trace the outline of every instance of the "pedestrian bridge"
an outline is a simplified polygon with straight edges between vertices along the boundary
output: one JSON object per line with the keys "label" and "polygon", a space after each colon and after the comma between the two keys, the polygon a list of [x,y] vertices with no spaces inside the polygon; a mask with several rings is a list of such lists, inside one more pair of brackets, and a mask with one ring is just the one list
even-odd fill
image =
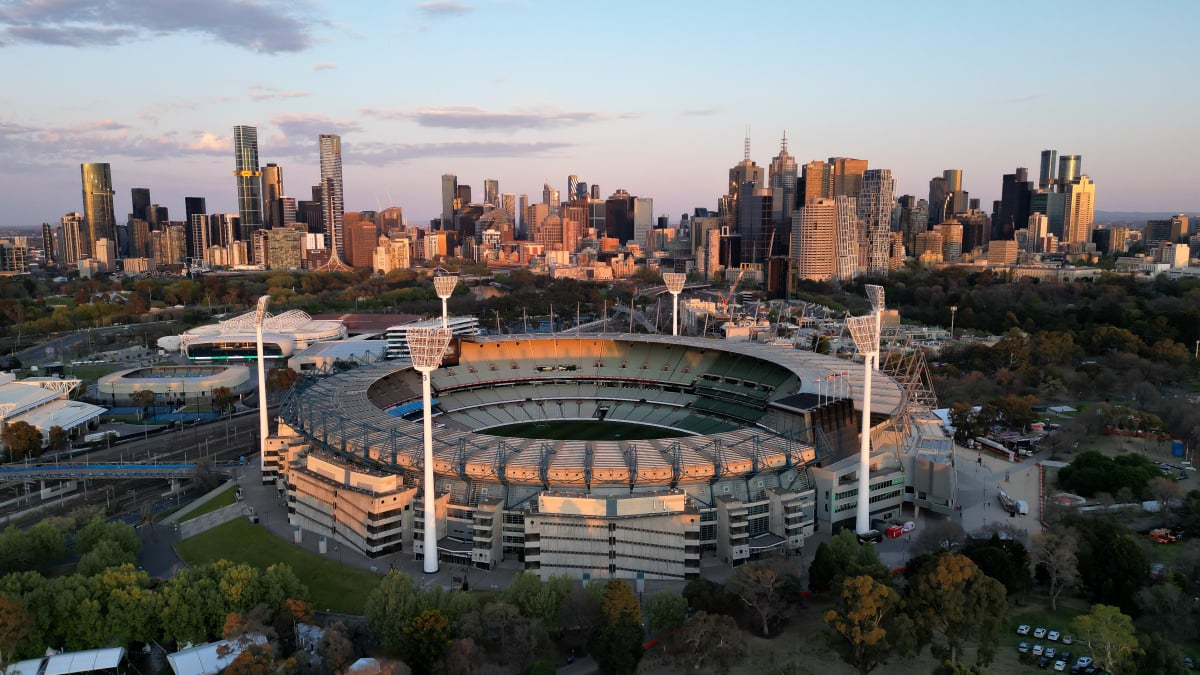
{"label": "pedestrian bridge", "polygon": [[[58,463],[56,464],[34,464],[0,467],[0,480],[11,480],[76,479],[82,478],[97,479],[158,478],[186,478],[195,475],[198,463],[164,463],[146,464],[124,463]],[[216,475],[232,476],[245,465],[235,462],[211,464],[211,471]]]}

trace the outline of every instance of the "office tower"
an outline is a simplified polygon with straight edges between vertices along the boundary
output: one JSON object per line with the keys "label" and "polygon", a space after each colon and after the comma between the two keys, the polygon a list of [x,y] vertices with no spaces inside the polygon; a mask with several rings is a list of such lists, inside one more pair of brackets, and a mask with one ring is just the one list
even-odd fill
{"label": "office tower", "polygon": [[773,190],[760,186],[756,188],[753,182],[742,183],[740,194],[737,198],[736,232],[740,237],[742,263],[761,264],[765,265],[775,247],[786,247],[787,242],[783,240],[775,241]]}
{"label": "office tower", "polygon": [[[1063,185],[1065,196],[1064,221],[1064,232],[1061,240],[1064,245],[1075,243],[1085,243],[1091,240],[1091,229],[1094,218],[1095,186],[1086,173]],[[1064,172],[1060,163],[1060,177]]]}
{"label": "office tower", "polygon": [[507,215],[510,222],[517,224],[516,203],[516,197],[514,193],[503,193],[500,197],[499,206]]}
{"label": "office tower", "polygon": [[834,276],[837,281],[851,281],[858,274],[859,266],[858,218],[857,213],[856,198],[840,195],[833,198],[835,203],[836,224],[835,243],[835,267]]}
{"label": "office tower", "polygon": [[645,198],[635,197],[633,200],[633,241],[639,245],[646,247],[649,233],[653,227],[653,202],[652,198]]}
{"label": "office tower", "polygon": [[60,249],[59,258],[65,264],[73,264],[86,255],[88,250],[85,241],[87,233],[84,216],[76,211],[60,217]]}
{"label": "office tower", "polygon": [[458,197],[458,185],[457,176],[452,174],[443,174],[441,178],[441,189],[442,203],[441,224],[440,229],[446,230],[454,228],[455,204]]}
{"label": "office tower", "polygon": [[1078,179],[1081,174],[1081,155],[1064,155],[1059,157],[1059,163],[1058,174],[1056,182],[1060,187],[1060,192],[1066,192],[1066,186]]}
{"label": "office tower", "polygon": [[796,270],[795,277],[799,280],[824,281],[833,277],[836,270],[837,205],[834,199],[812,198],[795,214],[794,219],[790,257]]}
{"label": "office tower", "polygon": [[894,218],[895,224],[894,229],[902,234],[905,245],[908,250],[915,250],[916,244],[916,236],[928,230],[927,204],[925,200],[917,200],[913,195],[903,195],[898,198],[896,212]]}
{"label": "office tower", "polygon": [[379,232],[378,227],[373,220],[362,218],[359,214],[351,212],[346,214],[344,220],[344,235],[345,263],[353,267],[369,267],[373,262],[374,250],[378,243]]}
{"label": "office tower", "polygon": [[1148,252],[1163,243],[1178,243],[1184,240],[1189,231],[1189,219],[1187,215],[1180,214],[1168,219],[1153,219],[1147,221],[1143,233],[1143,247]]}
{"label": "office tower", "polygon": [[806,204],[809,200],[819,198],[833,199],[833,174],[831,165],[819,160],[815,160],[801,166],[801,177],[798,184],[796,201],[800,205]]}
{"label": "office tower", "polygon": [[543,189],[543,203],[548,205],[550,215],[559,215],[560,202],[560,194],[558,190],[553,188],[546,182]]}
{"label": "office tower", "polygon": [[1027,246],[1025,250],[1035,253],[1041,253],[1046,252],[1046,242],[1049,236],[1048,223],[1048,218],[1042,213],[1035,212],[1030,215],[1026,230]]}
{"label": "office tower", "polygon": [[578,188],[579,179],[577,175],[571,174],[567,176],[567,186],[566,201],[571,201],[576,199]]}
{"label": "office tower", "polygon": [[343,223],[344,211],[341,138],[337,134],[319,134],[320,156],[320,171],[322,190],[323,215],[326,235],[330,242],[330,247],[339,259],[345,260]]}
{"label": "office tower", "polygon": [[402,208],[397,206],[391,206],[378,213],[376,221],[382,234],[391,237],[399,236],[404,231],[404,220]]}
{"label": "office tower", "polygon": [[560,251],[573,252],[578,249],[580,223],[570,218],[553,215],[546,215],[532,231],[531,241],[544,245],[547,251]]}
{"label": "office tower", "polygon": [[185,235],[185,245],[187,249],[187,255],[195,261],[205,260],[205,253],[210,245],[210,234],[209,219],[207,215],[202,213],[189,215],[188,226]]}
{"label": "office tower", "polygon": [[131,188],[132,203],[131,218],[138,219],[149,221],[148,208],[151,202],[150,191],[148,188]]}
{"label": "office tower", "polygon": [[519,219],[518,225],[519,235],[520,239],[527,239],[528,231],[528,224],[526,220],[526,212],[530,203],[528,194],[521,194],[518,200],[518,210],[517,214]]}
{"label": "office tower", "polygon": [[792,214],[795,207],[798,178],[798,165],[795,159],[788,153],[786,132],[784,132],[781,142],[781,148],[779,154],[773,158],[769,166],[768,179],[769,187],[780,191],[774,198],[774,205],[777,216],[776,222],[778,226],[784,229],[792,222]]}
{"label": "office tower", "polygon": [[52,264],[58,262],[58,257],[54,239],[54,232],[49,223],[44,222],[42,226],[42,248],[47,262]]}
{"label": "office tower", "polygon": [[461,209],[473,203],[472,194],[472,190],[470,185],[458,185],[456,201],[456,210]]}
{"label": "office tower", "polygon": [[929,196],[928,200],[929,206],[928,224],[932,226],[944,221],[946,217],[947,187],[945,177],[934,177],[929,182]]}
{"label": "office tower", "polygon": [[963,248],[963,226],[957,221],[952,219],[931,228],[940,236],[943,246],[941,253],[943,260],[950,261],[960,259]]}
{"label": "office tower", "polygon": [[304,233],[293,228],[277,228],[263,232],[266,236],[266,258],[269,270],[296,270],[302,268],[302,249]]}
{"label": "office tower", "polygon": [[590,191],[590,199],[597,200],[601,199],[601,192],[599,184],[592,184],[589,189]]}
{"label": "office tower", "polygon": [[841,157],[834,157],[828,159],[833,175],[833,196],[840,196],[857,197],[861,187],[862,177],[868,166],[868,161],[857,159]]}
{"label": "office tower", "polygon": [[500,207],[498,179],[484,179],[484,203],[496,207]]}
{"label": "office tower", "polygon": [[283,225],[281,208],[280,210],[278,202],[284,195],[282,168],[278,164],[268,163],[262,169],[262,192],[264,203],[264,224],[267,229],[272,229]]}
{"label": "office tower", "polygon": [[985,246],[990,236],[990,225],[988,215],[980,209],[974,208],[956,215],[955,219],[962,225],[962,252],[969,252]]}
{"label": "office tower", "polygon": [[1031,212],[1044,215],[1047,219],[1048,234],[1052,234],[1061,240],[1064,231],[1065,197],[1064,193],[1040,190],[1031,196]]}
{"label": "office tower", "polygon": [[597,232],[597,236],[617,239],[622,246],[634,238],[633,211],[633,198],[624,189],[619,189],[605,201],[605,230],[603,234]]}
{"label": "office tower", "polygon": [[1121,226],[1102,226],[1092,232],[1092,240],[1103,255],[1109,255],[1127,252],[1129,244],[1128,240],[1129,228]]}
{"label": "office tower", "polygon": [[891,225],[891,212],[894,204],[895,182],[890,169],[871,169],[864,172],[861,179],[860,190],[856,205],[858,218],[863,221],[866,235],[866,272],[876,274],[886,274],[888,270],[889,249]]}
{"label": "office tower", "polygon": [[1033,187],[1027,176],[1027,169],[1019,166],[1014,173],[1004,175],[1002,181],[1002,193],[993,216],[991,228],[991,240],[1011,240],[1016,229],[1025,226],[1032,211]]}
{"label": "office tower", "polygon": [[575,193],[572,198],[580,201],[587,200],[589,196],[588,182],[580,181],[577,185]]}
{"label": "office tower", "polygon": [[91,256],[94,243],[101,238],[115,240],[114,194],[112,184],[110,167],[109,163],[83,163],[81,169],[85,248],[80,250],[80,256]]}
{"label": "office tower", "polygon": [[1055,183],[1055,166],[1057,159],[1057,150],[1043,150],[1041,153],[1039,178],[1038,187],[1039,190],[1051,190]]}
{"label": "office tower", "polygon": [[240,125],[234,127],[235,165],[235,174],[237,186],[239,221],[244,235],[248,237],[250,233],[263,227],[261,188],[261,169],[260,171],[256,127]]}

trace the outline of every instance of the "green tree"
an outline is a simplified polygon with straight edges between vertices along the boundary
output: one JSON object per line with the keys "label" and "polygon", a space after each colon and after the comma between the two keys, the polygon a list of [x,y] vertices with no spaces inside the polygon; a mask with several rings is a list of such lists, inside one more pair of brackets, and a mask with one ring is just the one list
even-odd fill
{"label": "green tree", "polygon": [[784,598],[784,573],[777,563],[752,563],[738,567],[726,585],[729,591],[739,598],[745,607],[755,615],[758,627],[764,637],[771,637],[774,626],[788,609],[788,604]]}
{"label": "green tree", "polygon": [[143,570],[136,570],[133,564],[128,563],[117,567],[109,567],[92,579],[97,593],[104,608],[107,625],[115,642],[128,646],[135,642],[146,643],[158,635],[158,596],[152,591],[150,576]]}
{"label": "green tree", "polygon": [[1176,642],[1168,639],[1158,633],[1139,633],[1139,654],[1134,667],[1130,672],[1136,675],[1185,675],[1191,670],[1184,665],[1184,656]]}
{"label": "green tree", "polygon": [[828,591],[840,588],[842,580],[849,576],[867,575],[882,581],[887,579],[888,575],[887,569],[880,560],[874,546],[860,543],[852,530],[844,529],[829,540],[818,545],[809,569],[809,588],[815,591]]}
{"label": "green tree", "polygon": [[86,576],[93,576],[111,567],[116,567],[126,564],[135,562],[136,557],[123,549],[114,541],[106,539],[101,541],[87,553],[80,558],[76,568],[77,573]]}
{"label": "green tree", "polygon": [[51,451],[57,452],[67,448],[70,441],[68,434],[61,426],[55,425],[48,430],[48,446]]}
{"label": "green tree", "polygon": [[34,618],[21,603],[5,595],[0,594],[0,667],[5,667],[16,660],[15,656],[24,645],[30,631],[30,627],[34,622]]}
{"label": "green tree", "polygon": [[18,461],[28,457],[33,457],[41,454],[42,448],[42,437],[37,428],[22,420],[7,423],[0,437],[5,447],[9,461]]}
{"label": "green tree", "polygon": [[136,555],[141,546],[134,528],[123,522],[108,522],[98,517],[94,517],[85,524],[74,536],[74,552],[80,555],[86,555],[102,541],[109,541],[115,544],[122,550],[132,555]]}
{"label": "green tree", "polygon": [[687,618],[687,602],[680,592],[670,590],[661,590],[650,596],[645,602],[644,611],[648,630],[652,633],[671,631],[676,629],[683,625]]}
{"label": "green tree", "polygon": [[903,602],[895,590],[869,576],[847,577],[843,582],[838,606],[825,612],[822,618],[832,631],[829,635],[831,645],[847,663],[856,668],[861,675],[865,675],[885,663],[895,652],[914,653],[916,642],[912,622],[903,611]]}
{"label": "green tree", "polygon": [[463,614],[458,623],[458,636],[472,640],[472,644],[482,648],[494,656],[501,665],[523,668],[548,646],[550,640],[541,619],[522,616],[517,607],[506,602],[493,602],[476,611]]}
{"label": "green tree", "polygon": [[187,568],[176,574],[159,590],[159,622],[165,639],[181,643],[203,643],[220,635],[226,614],[222,594],[217,582],[203,571],[196,568]]}
{"label": "green tree", "polygon": [[1089,614],[1077,616],[1072,623],[1078,639],[1088,645],[1114,675],[1118,675],[1127,668],[1130,660],[1136,652],[1138,644],[1132,619],[1117,607],[1103,604],[1094,604]]}
{"label": "green tree", "polygon": [[439,610],[425,610],[412,619],[403,629],[404,639],[404,652],[406,662],[418,672],[429,672],[432,666],[449,648],[453,635],[448,619]]}
{"label": "green tree", "polygon": [[402,653],[405,642],[404,628],[419,612],[419,592],[411,577],[402,573],[393,571],[389,573],[368,597],[365,606],[365,614],[368,626],[377,637],[384,650],[393,655]]}
{"label": "green tree", "polygon": [[589,640],[588,649],[603,672],[619,674],[634,673],[643,653],[643,633],[640,607],[634,591],[621,579],[611,579],[605,585],[601,605],[600,622]]}
{"label": "green tree", "polygon": [[523,616],[541,619],[548,630],[554,632],[558,631],[558,608],[562,601],[573,589],[574,581],[565,575],[554,575],[544,584],[537,575],[527,572],[523,572],[517,575],[503,594],[504,600],[518,608]]}
{"label": "green tree", "polygon": [[259,588],[256,592],[259,601],[266,605],[273,613],[278,613],[286,610],[286,601],[290,599],[305,599],[310,597],[308,587],[301,582],[290,566],[284,563],[277,563],[267,567],[258,577]]}
{"label": "green tree", "polygon": [[1003,585],[982,573],[970,559],[958,553],[945,553],[938,556],[935,563],[914,578],[908,589],[908,605],[918,628],[942,635],[946,644],[935,646],[934,655],[946,658],[952,666],[958,666],[958,657],[968,638],[977,637],[979,647],[977,662],[985,666],[993,657],[998,641],[998,627],[1006,612],[1006,594]]}
{"label": "green tree", "polygon": [[219,413],[224,413],[232,410],[233,406],[236,401],[236,396],[229,387],[215,387],[211,393],[211,403],[214,410]]}
{"label": "green tree", "polygon": [[154,392],[148,389],[142,389],[133,392],[130,396],[132,403],[139,408],[142,415],[144,416],[148,408],[153,404],[155,397]]}

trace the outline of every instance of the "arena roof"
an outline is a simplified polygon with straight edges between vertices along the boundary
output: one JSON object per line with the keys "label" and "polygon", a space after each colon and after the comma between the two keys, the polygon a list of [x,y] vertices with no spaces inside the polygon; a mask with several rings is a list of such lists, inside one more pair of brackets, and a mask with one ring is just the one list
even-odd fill
{"label": "arena roof", "polygon": [[[340,321],[332,320],[317,320],[301,310],[290,310],[278,315],[268,315],[263,322],[264,339],[268,333],[288,337],[296,341],[301,348],[312,342],[345,338],[347,334],[346,326]],[[180,335],[181,346],[186,347],[189,342],[202,339],[212,340],[231,339],[255,339],[254,311],[252,311],[215,324],[197,326]]]}

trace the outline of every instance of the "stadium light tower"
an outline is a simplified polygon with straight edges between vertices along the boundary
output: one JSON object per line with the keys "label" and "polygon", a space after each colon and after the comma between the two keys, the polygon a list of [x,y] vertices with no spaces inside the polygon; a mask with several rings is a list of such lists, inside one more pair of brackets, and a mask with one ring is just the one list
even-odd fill
{"label": "stadium light tower", "polygon": [[868,286],[867,290],[873,306],[873,312],[869,315],[848,318],[847,324],[858,351],[864,355],[864,375],[862,417],[856,521],[856,531],[861,534],[870,530],[869,510],[870,484],[870,447],[872,380],[872,372],[878,360],[880,346],[881,317],[883,306],[883,288],[876,286]]}
{"label": "stadium light tower", "polygon": [[459,279],[457,275],[434,276],[433,281],[436,294],[442,300],[442,328],[448,328],[448,299],[451,297]]}
{"label": "stadium light tower", "polygon": [[667,288],[673,298],[673,309],[672,320],[673,336],[678,336],[678,297],[684,286],[686,279],[686,275],[681,273],[663,273],[663,278]]}
{"label": "stadium light tower", "polygon": [[254,321],[256,337],[256,350],[258,385],[258,392],[260,431],[260,470],[265,472],[266,468],[268,425],[267,397],[266,391],[263,337],[263,327],[267,313],[267,307],[270,299],[269,295],[263,295],[258,300],[254,317]]}
{"label": "stadium light tower", "polygon": [[435,498],[432,441],[431,396],[430,373],[440,366],[451,337],[451,331],[447,328],[424,328],[410,328],[407,338],[413,366],[421,373],[423,401],[424,477],[423,499],[424,507],[424,552],[423,571],[428,574],[436,573],[438,569],[437,538],[437,524]]}

